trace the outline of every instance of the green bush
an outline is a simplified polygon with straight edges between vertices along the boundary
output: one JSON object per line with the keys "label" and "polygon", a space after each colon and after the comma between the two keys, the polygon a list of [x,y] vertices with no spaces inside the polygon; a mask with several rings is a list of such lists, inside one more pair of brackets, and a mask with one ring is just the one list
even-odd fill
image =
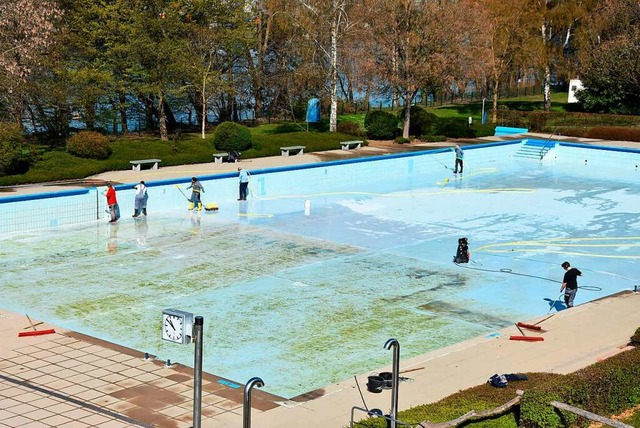
{"label": "green bush", "polygon": [[631,336],[630,341],[630,345],[635,346],[640,346],[640,328],[639,328],[635,331],[634,335]]}
{"label": "green bush", "polygon": [[337,124],[337,132],[353,136],[360,137],[365,136],[361,128],[359,123],[354,121],[342,121]]}
{"label": "green bush", "polygon": [[109,138],[95,131],[80,131],[69,138],[66,143],[66,149],[68,153],[82,158],[97,159],[108,159],[112,152],[109,142]]}
{"label": "green bush", "polygon": [[412,140],[408,138],[406,138],[399,136],[394,139],[394,142],[398,144],[406,144],[411,143]]}
{"label": "green bush", "polygon": [[443,135],[423,135],[419,137],[420,140],[424,142],[437,142],[446,141],[447,137]]}
{"label": "green bush", "polygon": [[[432,113],[428,112],[424,109],[418,106],[411,106],[410,111],[410,121],[409,134],[414,136],[431,135],[436,128],[438,121],[438,116]],[[399,121],[404,121],[405,111],[404,109],[399,116]]]}
{"label": "green bush", "polygon": [[23,173],[28,170],[30,157],[28,148],[22,135],[19,126],[14,124],[8,124],[0,123],[0,176]]}
{"label": "green bush", "polygon": [[365,117],[365,127],[368,138],[380,140],[392,139],[398,134],[398,120],[396,116],[388,112],[380,110],[369,111]]}
{"label": "green bush", "polygon": [[474,128],[469,127],[468,122],[464,120],[460,119],[441,119],[437,125],[436,133],[440,135],[444,135],[450,138],[475,138],[476,134]]}
{"label": "green bush", "polygon": [[250,130],[245,126],[232,122],[224,122],[216,127],[213,138],[213,144],[216,149],[222,151],[229,151],[233,150],[238,151],[244,151],[250,149],[252,146],[252,138]]}

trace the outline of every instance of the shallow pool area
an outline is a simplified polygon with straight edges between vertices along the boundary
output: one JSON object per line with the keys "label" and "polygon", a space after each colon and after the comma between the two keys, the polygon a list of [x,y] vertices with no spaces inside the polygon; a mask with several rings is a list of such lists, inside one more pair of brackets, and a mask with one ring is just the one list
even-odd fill
{"label": "shallow pool area", "polygon": [[[46,214],[57,213],[65,203],[60,197],[0,204],[0,230],[9,230],[0,237],[0,307],[187,365],[193,364],[193,348],[161,341],[161,311],[169,307],[204,316],[204,370],[241,383],[260,375],[268,392],[289,398],[390,363],[390,355],[381,346],[391,336],[401,342],[403,359],[480,335],[489,335],[506,326],[564,308],[559,293],[565,259],[582,271],[576,305],[640,285],[638,270],[640,238],[638,209],[640,152],[560,144],[539,160],[517,157],[523,143],[478,146],[465,150],[465,173],[454,175],[451,151],[437,151],[251,172],[250,201],[237,202],[237,177],[231,174],[201,178],[206,190],[204,201],[220,205],[219,213],[187,211],[187,202],[175,185],[184,189],[189,178],[168,183],[149,183],[149,217],[132,220],[133,194],[130,185],[117,187],[123,217],[117,225],[107,225],[100,191],[79,196],[97,218],[48,227],[12,231],[11,216],[42,203],[52,207]],[[471,262],[457,265],[452,262],[459,237],[468,237]]]}

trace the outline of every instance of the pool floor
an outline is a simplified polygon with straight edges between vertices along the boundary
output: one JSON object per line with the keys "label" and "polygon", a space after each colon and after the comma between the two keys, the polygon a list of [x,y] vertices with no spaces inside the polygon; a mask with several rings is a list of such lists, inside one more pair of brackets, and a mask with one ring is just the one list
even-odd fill
{"label": "pool floor", "polygon": [[[1,239],[0,307],[171,360],[191,366],[194,348],[161,341],[160,316],[165,307],[185,310],[204,317],[204,370],[243,383],[255,375],[264,378],[266,391],[285,397],[292,397],[389,363],[389,354],[380,345],[393,336],[401,342],[403,359],[480,335],[487,335],[513,323],[565,308],[559,299],[564,259],[584,272],[576,299],[576,305],[633,287],[640,282],[631,272],[637,272],[640,221],[637,213],[638,187],[625,180],[590,178],[570,168],[524,161],[500,166],[467,167],[465,175],[454,176],[444,168],[424,177],[399,182],[375,183],[373,188],[255,198],[245,203],[222,202],[218,214],[174,209],[150,211],[148,219],[124,218],[116,226],[100,222],[8,235]],[[452,264],[459,237],[468,237],[471,255],[470,264]]]}

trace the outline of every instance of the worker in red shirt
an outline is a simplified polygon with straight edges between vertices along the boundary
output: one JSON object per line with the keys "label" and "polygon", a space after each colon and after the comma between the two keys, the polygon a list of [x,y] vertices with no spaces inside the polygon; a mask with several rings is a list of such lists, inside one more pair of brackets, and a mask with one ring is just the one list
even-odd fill
{"label": "worker in red shirt", "polygon": [[107,203],[109,210],[110,218],[109,222],[112,223],[116,222],[120,218],[120,214],[119,207],[117,201],[115,188],[112,185],[110,181],[105,184],[107,184],[107,190],[105,194],[107,199]]}

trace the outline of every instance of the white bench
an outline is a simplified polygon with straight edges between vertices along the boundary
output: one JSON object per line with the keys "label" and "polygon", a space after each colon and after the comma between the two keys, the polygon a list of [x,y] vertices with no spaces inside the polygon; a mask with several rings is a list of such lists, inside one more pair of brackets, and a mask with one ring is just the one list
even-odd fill
{"label": "white bench", "polygon": [[136,160],[130,161],[130,164],[132,164],[132,170],[135,171],[139,171],[141,170],[141,166],[145,164],[152,164],[151,170],[157,170],[158,168],[158,164],[162,161],[159,159],[146,159],[144,160]]}
{"label": "white bench", "polygon": [[342,150],[348,150],[352,148],[357,149],[361,148],[363,141],[357,140],[355,141],[345,141],[340,143],[341,145]]}
{"label": "white bench", "polygon": [[214,163],[223,163],[225,158],[229,157],[228,156],[228,153],[214,153],[213,155]]}
{"label": "white bench", "polygon": [[288,147],[281,147],[280,149],[281,151],[281,155],[286,157],[290,155],[290,152],[296,152],[292,154],[298,155],[302,155],[304,154],[304,150],[307,146],[290,146]]}

